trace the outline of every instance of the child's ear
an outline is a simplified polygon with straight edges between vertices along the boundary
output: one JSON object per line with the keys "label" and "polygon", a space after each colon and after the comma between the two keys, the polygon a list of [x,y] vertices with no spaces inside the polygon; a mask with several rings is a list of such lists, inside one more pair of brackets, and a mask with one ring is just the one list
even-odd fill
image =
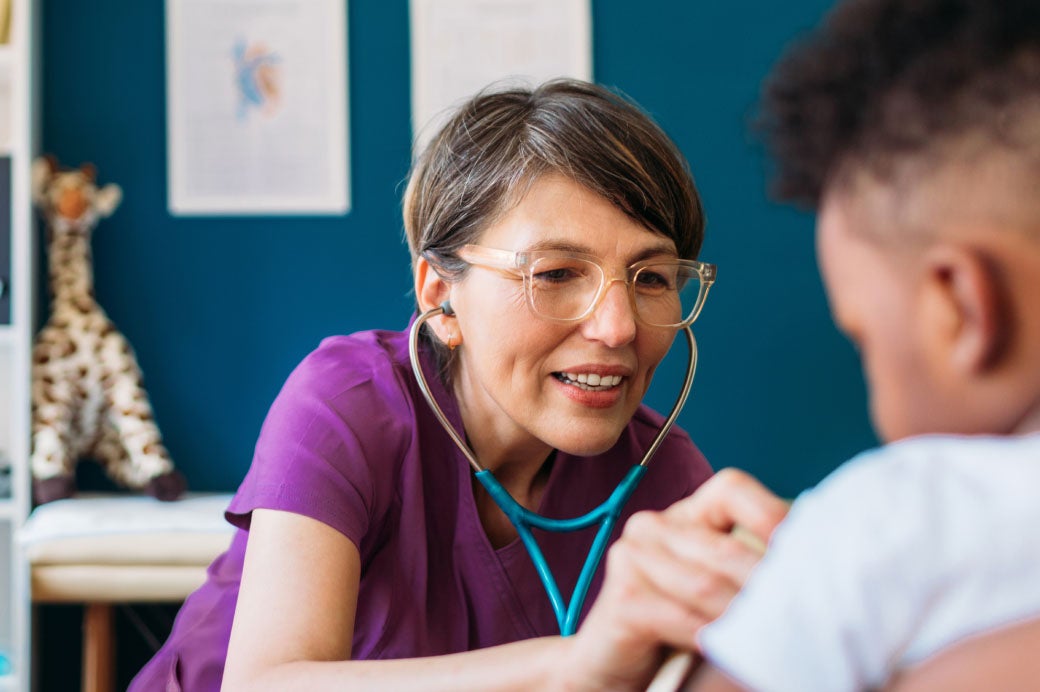
{"label": "child's ear", "polygon": [[975,375],[992,368],[1003,354],[1004,340],[1007,334],[1006,312],[996,270],[987,257],[975,249],[950,245],[940,245],[929,250],[925,256],[925,281],[922,317],[926,329],[932,333],[939,351],[936,355],[945,358],[950,367],[963,375]]}
{"label": "child's ear", "polygon": [[[424,257],[420,257],[416,260],[415,269],[415,290],[418,306],[421,313],[438,306],[450,298],[451,284],[437,272],[436,268]],[[426,323],[441,341],[447,344],[450,339],[457,339],[457,328],[454,317],[440,315],[431,319]]]}

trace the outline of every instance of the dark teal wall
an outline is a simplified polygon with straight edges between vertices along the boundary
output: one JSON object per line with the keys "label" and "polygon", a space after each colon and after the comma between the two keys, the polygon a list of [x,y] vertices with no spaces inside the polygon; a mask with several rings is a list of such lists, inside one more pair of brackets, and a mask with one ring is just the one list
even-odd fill
{"label": "dark teal wall", "polygon": [[[158,0],[46,0],[43,18],[43,146],[66,163],[95,162],[101,182],[117,181],[124,188],[124,202],[113,217],[100,223],[94,246],[99,300],[135,346],[166,443],[195,490],[232,490],[244,474],[264,413],[289,370],[325,335],[376,327],[403,328],[410,313],[408,258],[401,237],[399,193],[408,167],[410,142],[408,16],[406,0],[357,0],[349,4],[349,61],[353,208],[348,216],[327,218],[173,218],[166,209],[166,170],[163,3]],[[697,327],[702,359],[691,401],[680,421],[716,465],[747,467],[788,496],[813,483],[849,454],[873,442],[866,420],[861,379],[854,353],[831,327],[812,254],[812,217],[774,205],[766,199],[763,161],[748,133],[747,118],[762,76],[790,37],[815,22],[829,2],[801,0],[779,6],[769,0],[710,2],[594,0],[594,61],[597,81],[625,90],[653,114],[687,154],[708,208],[708,237],[702,258],[720,264],[720,278]],[[661,409],[669,406],[681,363],[668,362],[650,399]]]}
{"label": "dark teal wall", "polygon": [[[377,327],[402,328],[411,309],[407,253],[401,241],[399,194],[408,167],[410,136],[407,0],[355,0],[349,4],[349,59],[353,210],[343,218],[173,218],[166,211],[165,111],[163,5],[160,0],[45,0],[43,16],[43,146],[66,163],[95,162],[101,182],[118,182],[126,193],[120,210],[98,228],[94,245],[99,300],[135,346],[166,443],[195,490],[233,490],[245,472],[263,415],[288,372],[325,335]],[[715,465],[748,468],[784,495],[793,495],[873,440],[867,422],[856,355],[830,325],[813,258],[812,217],[773,204],[766,199],[763,163],[745,123],[761,79],[788,39],[815,22],[829,4],[824,0],[797,0],[779,5],[771,0],[594,0],[595,77],[632,95],[657,118],[688,155],[708,212],[708,236],[702,258],[720,264],[720,279],[697,326],[702,360],[690,403],[680,420]],[[78,609],[51,608],[40,621],[45,690],[74,688],[78,642],[62,640],[77,629]],[[120,681],[123,686],[149,653],[137,637],[121,639]],[[660,409],[670,405],[682,363],[668,360],[650,397]]]}

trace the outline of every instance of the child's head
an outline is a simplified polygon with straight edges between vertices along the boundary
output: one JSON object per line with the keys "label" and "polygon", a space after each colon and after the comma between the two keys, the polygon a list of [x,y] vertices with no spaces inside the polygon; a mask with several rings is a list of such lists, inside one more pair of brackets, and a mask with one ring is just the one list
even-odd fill
{"label": "child's head", "polygon": [[860,348],[871,394],[871,412],[879,435],[888,440],[929,432],[1005,434],[1040,429],[1040,4],[1035,0],[850,0],[838,6],[819,30],[782,60],[765,88],[763,125],[777,164],[776,193],[782,198],[819,209],[817,240],[821,268],[836,322]]}

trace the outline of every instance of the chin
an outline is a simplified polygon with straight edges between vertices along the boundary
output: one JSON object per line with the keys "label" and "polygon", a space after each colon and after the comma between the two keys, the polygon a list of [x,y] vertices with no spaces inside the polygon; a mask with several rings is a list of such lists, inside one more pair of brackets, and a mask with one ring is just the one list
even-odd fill
{"label": "chin", "polygon": [[614,431],[610,434],[588,435],[583,435],[580,427],[576,426],[563,435],[559,436],[554,439],[547,440],[552,447],[573,456],[587,457],[605,453],[615,445],[620,437],[622,430]]}
{"label": "chin", "polygon": [[872,427],[880,442],[886,444],[895,442],[908,435],[901,433],[895,426],[887,425],[883,422],[878,420],[876,416],[872,418]]}
{"label": "chin", "polygon": [[924,435],[943,434],[956,434],[964,431],[957,431],[941,425],[913,425],[904,420],[893,423],[876,422],[873,427],[880,440],[886,444]]}

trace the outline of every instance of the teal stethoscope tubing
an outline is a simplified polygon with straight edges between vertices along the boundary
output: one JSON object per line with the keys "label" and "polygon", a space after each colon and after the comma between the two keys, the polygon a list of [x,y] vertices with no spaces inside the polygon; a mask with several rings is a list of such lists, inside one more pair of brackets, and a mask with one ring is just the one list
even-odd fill
{"label": "teal stethoscope tubing", "polygon": [[[446,303],[423,313],[414,321],[409,334],[409,354],[412,368],[423,395],[440,423],[473,468],[477,479],[515,527],[529,554],[546,591],[563,636],[574,634],[593,577],[605,553],[609,538],[625,504],[644,475],[648,464],[677,418],[688,397],[696,369],[697,357],[696,341],[689,326],[682,328],[688,343],[690,356],[682,388],[670,414],[641,461],[631,468],[613,492],[603,503],[584,515],[570,519],[557,519],[545,517],[522,506],[502,487],[490,470],[485,469],[435,401],[421,367],[418,352],[418,341],[421,326],[429,319],[441,314],[452,314],[450,306]],[[596,525],[600,525],[569,602],[565,601],[546,560],[532,533],[532,528],[553,532],[570,532]]]}

